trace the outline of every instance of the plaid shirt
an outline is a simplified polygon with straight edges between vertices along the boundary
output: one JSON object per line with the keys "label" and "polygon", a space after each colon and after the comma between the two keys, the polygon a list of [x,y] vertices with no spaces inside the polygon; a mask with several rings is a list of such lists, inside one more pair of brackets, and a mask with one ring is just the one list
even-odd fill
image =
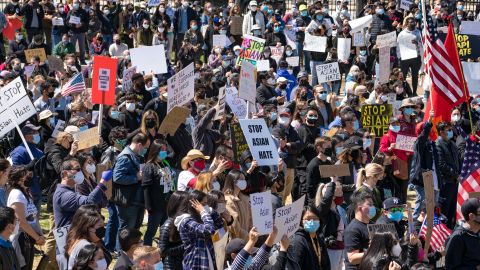
{"label": "plaid shirt", "polygon": [[[266,246],[266,244],[263,244],[253,258],[252,263],[247,269],[250,270],[262,269],[262,267],[266,264],[270,254],[271,247]],[[248,252],[243,249],[238,253],[229,270],[243,270],[246,263],[250,255]]]}
{"label": "plaid shirt", "polygon": [[180,223],[179,230],[180,236],[184,246],[184,250],[183,269],[196,270],[206,269],[210,269],[207,251],[207,249],[210,254],[214,269],[217,269],[215,262],[215,254],[211,238],[216,229],[223,227],[223,221],[219,215],[215,212],[209,214],[205,211],[202,211],[201,217],[203,224],[196,221],[191,217],[186,218]]}

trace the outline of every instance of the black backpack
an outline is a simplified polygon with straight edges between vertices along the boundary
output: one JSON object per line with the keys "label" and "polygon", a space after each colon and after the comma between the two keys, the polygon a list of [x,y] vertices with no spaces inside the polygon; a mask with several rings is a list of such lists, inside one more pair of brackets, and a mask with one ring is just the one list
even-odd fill
{"label": "black backpack", "polygon": [[34,165],[34,175],[38,176],[40,185],[42,190],[46,190],[46,189],[50,188],[55,181],[57,177],[55,171],[53,167],[48,161],[47,157],[48,153],[44,154],[40,159],[38,159]]}

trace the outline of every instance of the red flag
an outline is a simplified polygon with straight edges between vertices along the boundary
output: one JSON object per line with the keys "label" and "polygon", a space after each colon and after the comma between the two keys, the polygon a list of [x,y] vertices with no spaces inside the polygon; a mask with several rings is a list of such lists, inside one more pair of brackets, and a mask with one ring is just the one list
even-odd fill
{"label": "red flag", "polygon": [[463,76],[462,68],[460,60],[458,53],[457,45],[454,30],[454,26],[450,20],[447,36],[444,45],[450,59],[449,60],[459,77],[459,86],[463,93],[463,97],[459,101],[454,104],[457,106],[464,102],[468,102],[469,98],[469,92]]}
{"label": "red flag", "polygon": [[117,67],[117,59],[104,56],[95,56],[93,60],[92,99],[92,103],[96,104],[115,105],[115,90]]}

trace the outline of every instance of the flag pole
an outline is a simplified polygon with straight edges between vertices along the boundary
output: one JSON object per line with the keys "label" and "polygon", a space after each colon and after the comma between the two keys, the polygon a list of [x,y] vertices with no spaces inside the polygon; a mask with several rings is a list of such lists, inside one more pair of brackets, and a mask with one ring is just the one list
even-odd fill
{"label": "flag pole", "polygon": [[[425,31],[428,31],[427,25],[426,14],[426,10],[425,1],[427,0],[421,0],[423,28],[423,32],[424,38],[425,41]],[[428,79],[429,77],[430,87],[429,97],[430,103],[430,107],[432,111],[434,106],[433,101],[433,97],[432,92],[433,84],[428,69],[426,69],[426,74]],[[426,43],[424,42],[424,49],[423,47],[424,53],[426,48]]]}

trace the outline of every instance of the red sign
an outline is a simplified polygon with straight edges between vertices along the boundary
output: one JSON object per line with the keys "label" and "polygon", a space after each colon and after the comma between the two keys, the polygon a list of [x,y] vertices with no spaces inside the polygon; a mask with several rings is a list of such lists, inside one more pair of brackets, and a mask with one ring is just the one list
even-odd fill
{"label": "red sign", "polygon": [[92,97],[92,103],[96,104],[113,105],[115,104],[115,90],[116,86],[117,66],[117,59],[103,56],[95,56],[93,60]]}

